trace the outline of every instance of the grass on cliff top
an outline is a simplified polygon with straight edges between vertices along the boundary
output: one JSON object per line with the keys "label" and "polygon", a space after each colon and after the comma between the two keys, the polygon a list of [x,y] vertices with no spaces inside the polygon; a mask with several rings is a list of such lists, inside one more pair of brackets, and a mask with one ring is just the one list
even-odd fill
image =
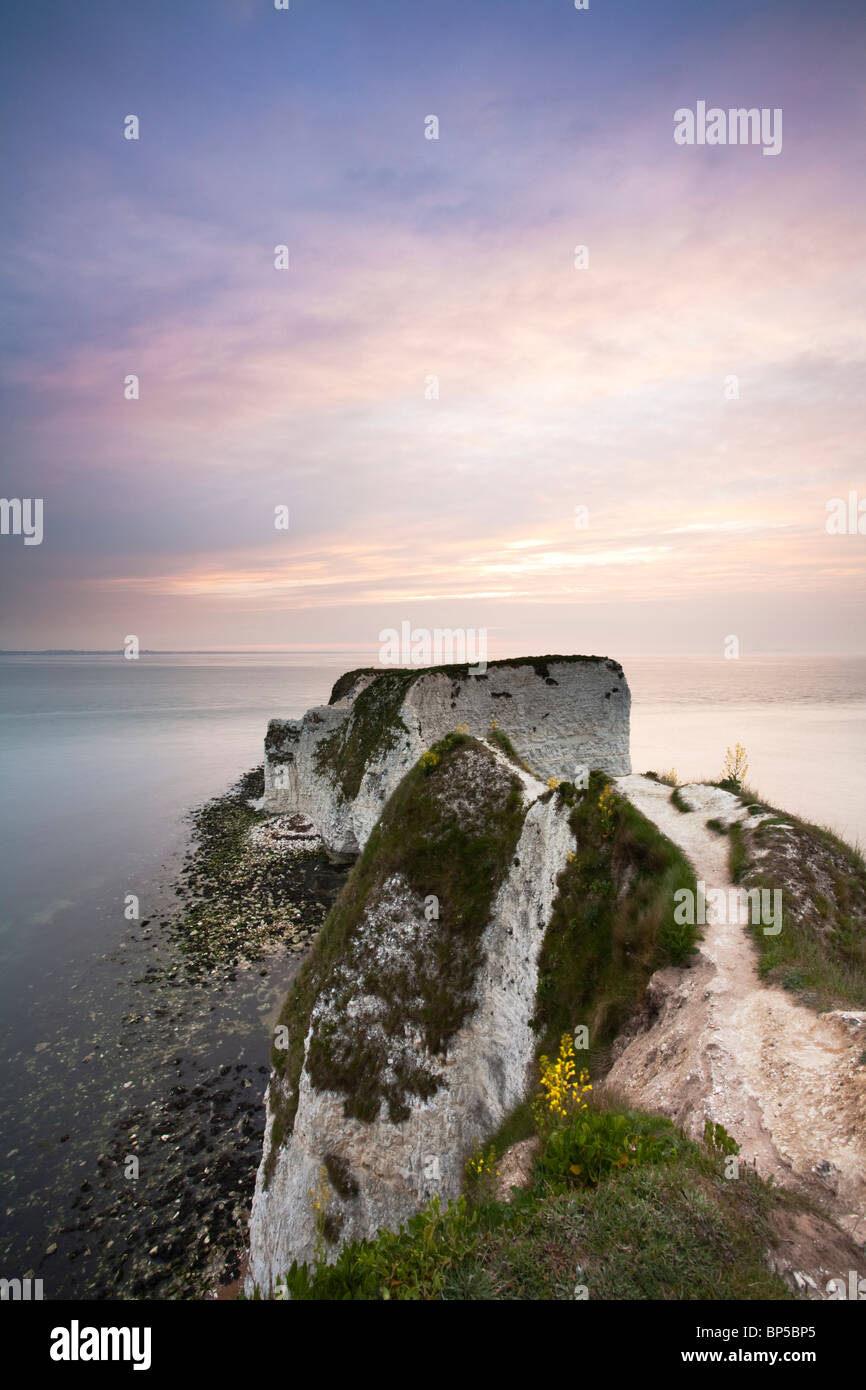
{"label": "grass on cliff top", "polygon": [[674,923],[675,892],[684,887],[696,892],[695,875],[686,857],[624,798],[614,797],[611,821],[606,823],[599,801],[608,779],[594,771],[584,794],[575,800],[569,822],[576,840],[576,851],[559,878],[558,894],[539,958],[539,980],[534,1022],[541,1052],[555,1052],[561,1035],[583,1024],[589,1029],[590,1050],[579,1058],[581,1065],[590,1064],[594,1073],[606,1064],[608,1047],[630,1015],[638,1008],[651,973],[665,965],[687,965],[699,935],[697,928]]}
{"label": "grass on cliff top", "polygon": [[769,812],[771,816],[752,829],[735,823],[730,828],[729,867],[733,881],[746,888],[781,889],[783,928],[777,936],[765,935],[761,923],[749,927],[759,951],[759,973],[764,980],[793,992],[806,1004],[819,1011],[843,1008],[866,1009],[866,865],[859,850],[849,845],[831,831],[765,805],[753,793],[743,792],[740,797],[752,813]]}
{"label": "grass on cliff top", "polygon": [[[349,693],[356,682],[363,674],[377,677],[400,676],[410,676],[409,685],[424,674],[439,673],[459,679],[466,679],[472,667],[478,664],[469,662],[426,667],[404,668],[383,668],[373,667],[359,668],[345,673],[334,683],[328,703],[332,705]],[[578,663],[603,662],[621,678],[625,678],[621,664],[610,658],[592,655],[559,655],[533,656],[495,660],[486,663],[486,672],[528,665],[532,667],[540,679],[551,680],[549,669],[550,663]],[[472,675],[474,680],[488,679],[486,673]]]}
{"label": "grass on cliff top", "polygon": [[[343,1092],[346,1114],[370,1122],[385,1100],[394,1123],[408,1115],[407,1097],[431,1095],[440,1084],[435,1074],[414,1072],[401,1062],[400,1039],[418,1028],[431,1054],[441,1053],[472,1008],[472,987],[482,958],[481,939],[490,917],[493,899],[510,865],[525,815],[518,779],[499,766],[488,749],[470,737],[452,733],[407,774],[386,805],[285,1004],[279,1020],[288,1028],[288,1050],[273,1049],[272,1100],[275,1112],[273,1139],[266,1166],[266,1177],[294,1121],[305,1042],[315,1001],[326,987],[337,994],[328,1011],[335,1017],[315,1026],[306,1062],[313,1087]],[[371,931],[357,932],[365,914],[389,899],[385,880],[398,873],[421,902],[434,895],[439,903],[435,933],[423,933],[424,914],[405,954],[380,963]],[[346,1010],[359,993],[379,999],[381,1028],[372,1029]]]}
{"label": "grass on cliff top", "polygon": [[[331,1265],[292,1267],[285,1279],[294,1300],[571,1300],[577,1284],[584,1286],[590,1300],[792,1300],[794,1296],[768,1266],[765,1253],[777,1243],[773,1218],[792,1201],[766,1184],[744,1164],[736,1181],[725,1179],[722,1156],[678,1134],[674,1155],[666,1162],[613,1171],[592,1188],[558,1191],[537,1177],[532,1190],[514,1193],[511,1203],[466,1204],[465,1199],[442,1210],[435,1201],[395,1233],[383,1229],[374,1238],[345,1245]],[[627,1112],[631,1121],[652,1119]]]}

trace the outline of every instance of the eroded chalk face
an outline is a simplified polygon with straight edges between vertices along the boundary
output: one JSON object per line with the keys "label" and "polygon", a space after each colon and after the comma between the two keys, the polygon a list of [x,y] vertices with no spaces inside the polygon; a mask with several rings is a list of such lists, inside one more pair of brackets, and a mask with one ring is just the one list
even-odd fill
{"label": "eroded chalk face", "polygon": [[489,663],[481,674],[469,667],[426,670],[401,669],[349,672],[335,684],[331,704],[308,712],[301,721],[271,721],[265,745],[265,811],[302,813],[309,818],[329,849],[347,854],[363,848],[389,796],[416,761],[446,734],[459,730],[484,741],[494,734],[500,747],[509,748],[524,770],[544,780],[569,781],[584,791],[593,768],[615,777],[630,772],[629,739],[630,693],[621,666],[608,658],[540,658]]}

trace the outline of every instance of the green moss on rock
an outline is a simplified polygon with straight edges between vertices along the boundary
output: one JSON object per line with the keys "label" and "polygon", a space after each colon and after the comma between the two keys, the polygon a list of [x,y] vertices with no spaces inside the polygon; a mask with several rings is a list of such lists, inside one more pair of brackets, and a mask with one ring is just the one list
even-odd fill
{"label": "green moss on rock", "polygon": [[[331,774],[346,800],[352,800],[358,793],[366,769],[371,760],[389,750],[397,741],[401,730],[407,732],[398,712],[415,677],[414,673],[400,670],[381,673],[356,698],[346,719],[337,730],[319,743],[315,755],[318,771]],[[348,673],[356,677],[361,673]]]}
{"label": "green moss on rock", "polygon": [[[319,743],[314,757],[318,771],[329,774],[340,789],[345,800],[352,800],[357,795],[369,763],[392,748],[406,729],[399,712],[412,685],[422,676],[441,673],[456,682],[463,680],[488,680],[488,674],[473,672],[469,662],[420,668],[360,668],[345,673],[334,683],[329,700],[331,706],[348,696],[364,676],[370,680],[355,698],[343,724]],[[623,668],[610,658],[584,655],[551,655],[542,657],[509,658],[487,663],[487,672],[529,666],[548,686],[558,683],[549,673],[552,664],[604,663],[613,674],[624,680]],[[285,736],[279,732],[286,727],[274,720],[269,728],[266,748],[272,761],[291,761],[291,753],[284,749]],[[455,686],[452,697],[459,693]],[[492,692],[500,696],[508,692]]]}
{"label": "green moss on rock", "polygon": [[488,748],[466,735],[450,734],[435,746],[405,777],[385,807],[282,1011],[280,1021],[288,1027],[289,1049],[274,1050],[271,1104],[275,1114],[273,1139],[266,1166],[267,1180],[278,1148],[293,1128],[306,1035],[312,1029],[306,1062],[313,1088],[342,1092],[347,1116],[372,1122],[384,1103],[394,1124],[408,1116],[411,1097],[429,1098],[443,1082],[436,1063],[473,1008],[473,987],[483,956],[481,944],[496,892],[508,871],[526,814],[517,777],[500,765]]}
{"label": "green moss on rock", "polygon": [[271,720],[268,726],[265,739],[265,754],[270,764],[290,764],[294,762],[294,756],[293,745],[298,744],[300,737],[300,730],[287,721],[277,720]]}

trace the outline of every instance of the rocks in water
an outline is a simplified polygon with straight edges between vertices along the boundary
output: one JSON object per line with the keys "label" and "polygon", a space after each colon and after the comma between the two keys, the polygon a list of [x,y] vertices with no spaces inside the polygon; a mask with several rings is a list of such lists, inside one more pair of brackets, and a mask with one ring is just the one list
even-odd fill
{"label": "rocks in water", "polygon": [[324,849],[309,820],[296,814],[271,816],[250,807],[246,793],[254,774],[247,774],[230,792],[205,804],[192,815],[196,841],[185,863],[179,890],[181,910],[170,926],[190,969],[210,972],[215,965],[254,961],[286,942],[295,954],[311,942],[348,870],[348,862],[335,861]]}

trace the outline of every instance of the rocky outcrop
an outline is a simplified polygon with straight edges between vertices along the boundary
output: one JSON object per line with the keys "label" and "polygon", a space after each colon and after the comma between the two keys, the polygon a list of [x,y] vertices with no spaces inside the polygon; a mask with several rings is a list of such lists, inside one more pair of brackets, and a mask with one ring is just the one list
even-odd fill
{"label": "rocky outcrop", "polygon": [[629,744],[630,691],[620,665],[604,657],[551,657],[489,663],[484,674],[474,674],[467,667],[349,672],[337,682],[328,705],[308,711],[300,721],[272,720],[265,742],[265,810],[275,813],[300,814],[309,820],[331,850],[351,853],[363,848],[390,795],[423,752],[450,731],[462,726],[474,737],[485,738],[494,722],[537,778],[574,779],[577,769],[590,767],[616,777],[630,773]]}
{"label": "rocky outcrop", "polygon": [[[536,1003],[538,955],[556,895],[557,879],[574,844],[566,804],[535,779],[513,768],[500,751],[469,739],[457,740],[428,779],[416,770],[410,800],[387,813],[346,897],[366,889],[362,910],[333,967],[326,971],[304,1025],[303,1063],[299,1079],[274,1071],[269,1090],[265,1152],[253,1203],[248,1289],[270,1290],[295,1259],[310,1262],[348,1240],[366,1238],[384,1226],[395,1229],[437,1193],[443,1203],[462,1192],[465,1164],[477,1142],[488,1138],[526,1094],[536,1041],[530,1025]],[[469,911],[450,941],[445,930],[459,912],[459,872],[453,890],[430,896],[417,878],[426,838],[435,846],[433,859],[441,861],[440,846],[453,835],[453,854],[469,867],[477,849],[502,868],[476,948],[459,960],[475,916]],[[431,829],[419,833],[419,858],[408,853],[405,868],[393,867],[399,824],[418,825],[428,813]],[[435,1015],[447,990],[461,1018],[452,1032]],[[489,857],[490,834],[501,839],[502,852]],[[294,1109],[287,1138],[282,1117],[289,1101]],[[380,1073],[370,1105],[371,1074]],[[466,964],[475,962],[475,971],[466,985]]]}
{"label": "rocky outcrop", "polygon": [[605,658],[548,657],[490,664],[483,673],[466,668],[350,672],[336,683],[329,705],[309,711],[300,721],[272,721],[266,738],[265,809],[278,818],[299,817],[335,851],[363,851],[280,1017],[286,1035],[277,1045],[268,1093],[265,1145],[253,1203],[248,1291],[270,1291],[292,1263],[333,1257],[343,1243],[397,1227],[436,1194],[443,1203],[463,1191],[466,1162],[478,1142],[485,1142],[527,1093],[537,1039],[532,1027],[538,992],[538,958],[574,837],[569,825],[570,800],[550,790],[549,779],[572,781],[590,768],[615,776],[629,772],[629,691],[620,665]]}

